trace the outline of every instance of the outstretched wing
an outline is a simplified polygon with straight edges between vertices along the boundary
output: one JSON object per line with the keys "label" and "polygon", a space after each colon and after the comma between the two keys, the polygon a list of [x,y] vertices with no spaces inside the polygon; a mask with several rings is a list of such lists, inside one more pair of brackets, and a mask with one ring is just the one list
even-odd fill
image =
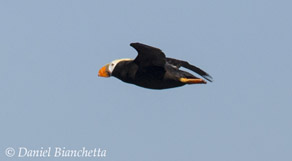
{"label": "outstretched wing", "polygon": [[139,67],[145,68],[154,66],[156,67],[160,67],[164,68],[164,66],[166,62],[166,58],[164,53],[159,49],[154,47],[139,43],[131,43],[130,46],[131,46],[137,50],[138,54],[134,61]]}
{"label": "outstretched wing", "polygon": [[182,67],[181,66],[193,71],[200,75],[204,78],[211,82],[213,81],[213,78],[207,73],[199,68],[195,66],[190,64],[186,61],[179,60],[171,58],[166,58],[167,63],[168,63],[177,67],[178,68]]}

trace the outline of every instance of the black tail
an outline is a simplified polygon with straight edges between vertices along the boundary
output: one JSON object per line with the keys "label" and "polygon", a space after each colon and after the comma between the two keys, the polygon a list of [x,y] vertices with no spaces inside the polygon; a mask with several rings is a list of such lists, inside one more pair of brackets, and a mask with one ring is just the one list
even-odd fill
{"label": "black tail", "polygon": [[170,64],[176,66],[178,68],[182,67],[181,66],[188,69],[193,71],[194,72],[195,72],[204,78],[211,82],[213,81],[213,78],[207,73],[201,69],[193,65],[192,65],[185,61],[175,59],[171,58],[166,58],[166,61]]}

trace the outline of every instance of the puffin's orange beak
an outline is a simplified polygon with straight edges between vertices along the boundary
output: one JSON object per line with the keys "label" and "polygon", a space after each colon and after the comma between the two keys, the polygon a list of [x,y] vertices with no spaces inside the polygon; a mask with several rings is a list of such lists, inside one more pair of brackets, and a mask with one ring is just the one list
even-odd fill
{"label": "puffin's orange beak", "polygon": [[107,72],[108,65],[103,66],[100,70],[99,69],[98,76],[103,77],[110,77],[110,75],[108,71]]}

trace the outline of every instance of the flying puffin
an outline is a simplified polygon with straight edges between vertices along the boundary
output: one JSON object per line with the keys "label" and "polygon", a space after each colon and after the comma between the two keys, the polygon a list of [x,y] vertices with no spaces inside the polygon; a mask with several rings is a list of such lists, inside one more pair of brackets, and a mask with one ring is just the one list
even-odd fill
{"label": "flying puffin", "polygon": [[103,77],[108,77],[113,76],[127,83],[134,84],[145,88],[154,89],[164,89],[182,86],[186,84],[206,84],[206,81],[191,74],[185,71],[179,70],[180,66],[186,68],[198,74],[207,80],[212,82],[212,78],[209,74],[197,67],[188,63],[188,62],[171,58],[167,58],[163,52],[160,49],[140,43],[132,43],[129,45],[137,50],[138,56],[134,59],[121,59],[115,60],[101,68],[98,73],[98,76]]}

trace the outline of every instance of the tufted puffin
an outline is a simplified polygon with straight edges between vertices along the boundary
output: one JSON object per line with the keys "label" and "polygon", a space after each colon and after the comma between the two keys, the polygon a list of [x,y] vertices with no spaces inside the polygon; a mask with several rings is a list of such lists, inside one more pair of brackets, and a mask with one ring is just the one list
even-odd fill
{"label": "tufted puffin", "polygon": [[207,80],[212,82],[212,78],[209,74],[197,67],[188,63],[188,62],[171,58],[167,58],[163,52],[160,49],[140,43],[132,43],[129,45],[137,50],[138,54],[135,59],[121,59],[115,60],[101,68],[98,73],[98,76],[103,77],[108,77],[113,76],[127,83],[134,84],[141,87],[152,89],[164,89],[182,86],[186,84],[206,84],[206,81],[191,74],[185,71],[179,70],[180,66],[186,68],[198,74]]}

